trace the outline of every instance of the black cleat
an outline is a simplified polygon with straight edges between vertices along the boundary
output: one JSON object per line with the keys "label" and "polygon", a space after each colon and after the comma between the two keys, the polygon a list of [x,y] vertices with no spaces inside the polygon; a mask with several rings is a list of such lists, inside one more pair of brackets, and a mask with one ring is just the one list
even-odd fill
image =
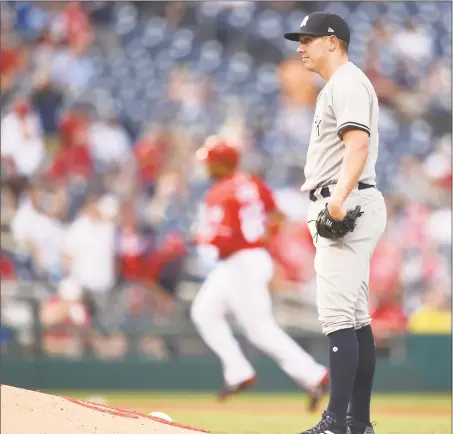
{"label": "black cleat", "polygon": [[375,432],[373,426],[371,426],[375,424],[369,425],[357,422],[354,422],[352,416],[348,415],[346,419],[348,430],[347,434],[375,434]]}
{"label": "black cleat", "polygon": [[302,432],[299,434],[348,434],[348,429],[345,423],[342,425],[336,422],[334,415],[326,411],[323,414],[322,419],[316,426],[312,428]]}
{"label": "black cleat", "polygon": [[317,411],[319,406],[320,402],[326,393],[328,389],[329,383],[329,377],[327,373],[322,379],[318,385],[312,390],[308,392],[308,406],[307,408],[308,412],[313,413]]}
{"label": "black cleat", "polygon": [[220,401],[224,401],[228,399],[230,397],[241,392],[248,390],[255,383],[256,377],[251,377],[253,378],[248,379],[236,386],[230,386],[226,384],[221,388],[217,395],[218,400]]}

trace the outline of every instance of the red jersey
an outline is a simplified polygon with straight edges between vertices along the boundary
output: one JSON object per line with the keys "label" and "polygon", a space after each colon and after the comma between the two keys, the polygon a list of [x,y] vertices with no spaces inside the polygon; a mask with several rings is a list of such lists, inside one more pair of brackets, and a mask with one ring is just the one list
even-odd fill
{"label": "red jersey", "polygon": [[50,168],[50,174],[53,179],[65,179],[75,175],[79,175],[88,178],[92,173],[92,158],[89,149],[85,146],[70,145],[70,146],[63,148],[55,158]]}
{"label": "red jersey", "polygon": [[369,287],[371,294],[382,295],[385,293],[389,294],[398,294],[401,276],[401,272],[403,265],[403,246],[399,243],[394,242],[393,236],[383,236],[376,248],[371,260],[370,267]]}
{"label": "red jersey", "polygon": [[5,77],[13,74],[19,69],[21,60],[21,55],[19,49],[14,49],[6,47],[2,47],[0,51],[0,74]]}
{"label": "red jersey", "polygon": [[389,300],[388,302],[384,303],[371,311],[372,323],[372,328],[377,336],[377,341],[379,341],[379,335],[394,334],[405,331],[407,320],[405,316],[401,305],[397,302],[393,300]]}
{"label": "red jersey", "polygon": [[217,182],[208,192],[201,210],[197,240],[199,244],[209,244],[218,248],[220,258],[225,258],[240,250],[266,247],[267,215],[277,209],[271,190],[261,179],[253,175],[237,172]]}
{"label": "red jersey", "polygon": [[143,268],[143,259],[145,248],[145,242],[139,233],[133,228],[129,227],[120,228],[118,246],[121,272],[123,277],[132,281],[137,281],[142,278]]}
{"label": "red jersey", "polygon": [[139,167],[139,178],[144,185],[155,182],[158,176],[159,172],[165,161],[166,153],[167,143],[161,140],[152,140],[147,138],[143,138],[134,146],[134,154]]}

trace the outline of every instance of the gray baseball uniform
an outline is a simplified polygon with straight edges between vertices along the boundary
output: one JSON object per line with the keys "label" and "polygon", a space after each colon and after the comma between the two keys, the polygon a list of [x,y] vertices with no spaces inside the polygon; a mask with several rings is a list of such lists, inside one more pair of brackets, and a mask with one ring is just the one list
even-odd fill
{"label": "gray baseball uniform", "polygon": [[324,333],[328,334],[341,329],[353,327],[358,329],[371,323],[368,311],[368,288],[370,260],[377,243],[385,228],[387,219],[385,204],[382,194],[374,187],[367,188],[375,185],[375,168],[378,152],[378,120],[379,112],[378,101],[374,88],[364,73],[352,63],[348,62],[340,67],[325,85],[318,97],[305,170],[306,181],[301,190],[310,192],[311,203],[307,220],[314,220],[325,205],[333,191],[338,180],[345,151],[345,146],[342,140],[343,131],[350,128],[366,131],[369,135],[369,153],[359,184],[345,201],[346,210],[360,205],[364,213],[357,221],[357,227],[340,240],[332,240],[315,236],[316,230],[314,221],[309,224],[316,248],[315,268],[317,275],[317,300],[318,310]]}

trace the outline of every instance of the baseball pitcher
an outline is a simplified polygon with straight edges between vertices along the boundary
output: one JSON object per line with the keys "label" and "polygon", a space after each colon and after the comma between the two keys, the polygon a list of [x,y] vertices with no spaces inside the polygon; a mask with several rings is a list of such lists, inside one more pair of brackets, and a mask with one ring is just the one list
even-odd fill
{"label": "baseball pitcher", "polygon": [[[299,43],[298,51],[307,70],[317,73],[324,79],[325,85],[318,96],[305,169],[306,181],[302,188],[310,196],[309,223],[316,247],[315,268],[317,276],[317,300],[319,316],[324,332],[329,337],[329,363],[331,387],[328,408],[317,425],[301,434],[374,434],[370,419],[370,402],[375,365],[375,348],[368,310],[368,288],[370,260],[377,243],[386,226],[386,209],[382,194],[376,189],[375,168],[378,152],[378,126],[379,106],[374,88],[364,73],[347,58],[350,33],[347,23],[340,16],[330,13],[316,12],[309,15],[302,21],[299,32],[284,34],[285,38]],[[346,416],[350,404],[350,416]]]}

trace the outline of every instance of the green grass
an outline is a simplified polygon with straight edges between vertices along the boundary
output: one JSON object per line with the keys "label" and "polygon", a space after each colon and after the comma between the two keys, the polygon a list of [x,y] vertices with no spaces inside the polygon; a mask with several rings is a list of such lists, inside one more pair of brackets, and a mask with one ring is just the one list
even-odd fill
{"label": "green grass", "polygon": [[[102,396],[110,406],[125,409],[131,409],[146,414],[152,411],[162,411],[169,414],[175,421],[188,425],[209,430],[214,434],[296,434],[319,421],[319,415],[310,415],[305,412],[305,397],[297,394],[258,394],[250,393],[235,397],[226,403],[217,403],[212,395],[193,393],[117,393],[94,391],[84,392],[58,392],[58,394],[86,399],[91,396]],[[452,433],[451,414],[451,397],[447,395],[424,395],[401,394],[397,395],[378,395],[373,399],[372,408],[373,420],[377,422],[376,429],[377,434],[448,434]]]}

